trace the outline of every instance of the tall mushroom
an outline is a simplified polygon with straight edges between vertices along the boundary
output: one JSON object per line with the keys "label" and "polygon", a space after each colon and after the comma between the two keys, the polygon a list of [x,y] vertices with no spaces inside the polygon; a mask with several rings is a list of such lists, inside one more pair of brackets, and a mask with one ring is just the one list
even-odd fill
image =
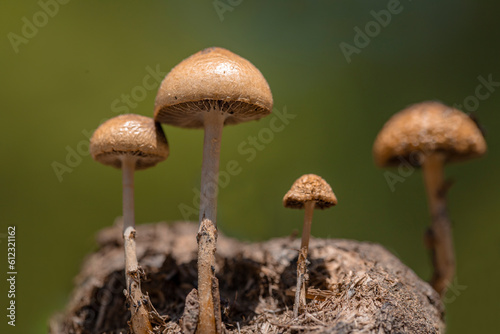
{"label": "tall mushroom", "polygon": [[144,298],[141,289],[141,278],[144,274],[138,263],[136,252],[135,235],[136,237],[134,206],[134,171],[149,168],[166,159],[169,153],[169,149],[167,141],[161,126],[148,117],[131,114],[125,114],[113,118],[100,125],[94,133],[90,141],[90,151],[93,158],[103,164],[122,169],[123,193],[123,229],[125,260],[126,294],[130,307],[132,332],[138,334],[148,334],[152,332],[148,311],[142,302]]}
{"label": "tall mushroom", "polygon": [[431,285],[442,297],[455,274],[455,262],[451,226],[447,213],[446,196],[447,185],[444,181],[443,172],[444,164],[450,162],[464,160],[480,156],[486,152],[487,146],[482,134],[475,122],[462,112],[438,102],[427,101],[413,105],[401,111],[390,118],[378,135],[373,146],[373,152],[375,163],[381,167],[397,166],[401,164],[411,165],[422,168],[432,222],[428,243],[431,248],[434,271],[431,281]]}
{"label": "tall mushroom", "polygon": [[306,262],[308,254],[308,250],[312,220],[314,209],[323,209],[328,208],[337,204],[337,199],[330,186],[323,178],[314,174],[305,174],[295,181],[291,188],[286,194],[283,199],[283,204],[285,207],[292,208],[304,209],[305,211],[300,251],[297,264],[297,282],[295,299],[293,313],[295,318],[298,316],[299,310],[305,307],[306,299],[306,293],[305,276],[307,267]]}
{"label": "tall mushroom", "polygon": [[170,71],[161,84],[155,102],[155,121],[185,128],[204,128],[204,143],[201,181],[198,242],[198,290],[200,309],[198,332],[207,334],[219,331],[220,318],[218,309],[219,297],[216,291],[217,282],[214,275],[215,255],[217,232],[216,218],[220,146],[223,126],[259,119],[271,113],[273,101],[269,85],[259,70],[247,60],[225,49],[216,47],[202,50],[181,62]]}

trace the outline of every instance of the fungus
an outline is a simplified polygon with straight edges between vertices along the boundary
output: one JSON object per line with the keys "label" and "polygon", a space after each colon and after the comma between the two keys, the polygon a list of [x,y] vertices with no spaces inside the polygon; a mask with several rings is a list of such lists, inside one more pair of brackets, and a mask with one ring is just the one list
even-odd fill
{"label": "fungus", "polygon": [[204,128],[204,142],[201,180],[198,243],[198,292],[200,304],[200,314],[198,328],[199,333],[215,333],[220,324],[220,319],[216,320],[216,314],[220,314],[219,306],[219,297],[216,291],[217,281],[214,275],[217,228],[216,218],[220,147],[223,125],[234,124],[259,119],[271,113],[273,102],[269,85],[259,70],[247,60],[225,49],[216,47],[202,50],[179,63],[170,71],[161,84],[155,102],[155,121],[185,128]]}
{"label": "fungus", "polygon": [[136,252],[135,236],[134,189],[134,171],[149,168],[166,159],[169,153],[169,149],[167,141],[161,126],[148,117],[131,114],[125,114],[113,118],[100,125],[94,133],[90,141],[90,151],[93,158],[99,162],[122,170],[123,192],[123,231],[125,258],[126,295],[130,305],[131,319],[131,326],[133,333],[153,333],[148,312],[144,303],[140,303],[144,297],[141,290],[141,277],[145,275],[138,263]]}
{"label": "fungus", "polygon": [[403,162],[422,168],[432,222],[428,237],[428,244],[432,251],[432,260],[434,268],[431,284],[438,293],[443,296],[454,275],[455,265],[451,225],[447,212],[446,197],[447,184],[444,180],[443,171],[445,163],[469,159],[483,155],[487,149],[486,143],[482,134],[475,122],[462,112],[437,102],[428,101],[413,105],[401,111],[390,118],[378,135],[373,146],[373,152],[375,163],[381,167],[397,166]]}
{"label": "fungus", "polygon": [[293,313],[295,318],[298,316],[299,310],[305,307],[306,299],[306,294],[305,277],[307,266],[306,262],[308,254],[308,250],[312,220],[314,209],[323,209],[328,208],[337,204],[337,199],[330,186],[324,179],[319,176],[312,174],[305,174],[295,181],[291,188],[286,194],[283,199],[283,206],[290,208],[296,208],[305,210],[301,244],[297,265],[297,283]]}

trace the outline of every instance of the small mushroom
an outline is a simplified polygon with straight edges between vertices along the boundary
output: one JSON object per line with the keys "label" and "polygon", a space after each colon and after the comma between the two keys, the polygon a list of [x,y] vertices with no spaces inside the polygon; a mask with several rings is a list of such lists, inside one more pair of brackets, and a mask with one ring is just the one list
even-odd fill
{"label": "small mushroom", "polygon": [[146,305],[140,301],[144,298],[141,289],[141,278],[144,274],[138,263],[136,252],[135,235],[136,237],[134,206],[134,171],[149,168],[166,159],[169,153],[169,149],[167,141],[161,126],[148,117],[131,114],[126,114],[112,118],[100,125],[94,133],[90,141],[90,151],[93,158],[103,164],[122,169],[123,193],[123,230],[125,259],[126,295],[130,306],[131,318],[131,326],[133,333],[153,333]]}
{"label": "small mushroom", "polygon": [[431,284],[438,293],[443,296],[454,275],[455,265],[451,225],[447,212],[446,199],[446,191],[449,185],[444,181],[443,170],[445,163],[469,159],[483,155],[487,149],[486,143],[480,129],[472,119],[462,112],[438,102],[427,101],[413,105],[401,111],[390,118],[378,135],[373,146],[373,152],[375,163],[381,167],[397,166],[404,162],[422,168],[432,222],[430,230],[428,243],[432,251],[434,271]]}
{"label": "small mushroom", "polygon": [[204,128],[204,144],[201,180],[198,243],[198,292],[200,304],[200,312],[198,333],[215,333],[221,320],[216,320],[221,310],[214,310],[219,303],[219,296],[214,296],[213,288],[217,281],[214,275],[217,226],[216,222],[219,162],[221,138],[224,125],[233,124],[259,119],[271,113],[273,102],[269,85],[259,70],[247,60],[225,49],[216,47],[202,50],[179,63],[170,71],[161,84],[155,102],[155,121],[185,128]]}
{"label": "small mushroom", "polygon": [[297,266],[297,283],[294,307],[293,311],[294,317],[298,316],[299,310],[305,307],[306,299],[306,292],[305,277],[307,265],[306,262],[308,254],[308,250],[312,220],[314,209],[324,209],[337,205],[337,199],[330,186],[323,178],[314,174],[305,174],[295,181],[291,188],[286,194],[283,199],[283,206],[290,208],[304,209],[305,211],[300,251]]}

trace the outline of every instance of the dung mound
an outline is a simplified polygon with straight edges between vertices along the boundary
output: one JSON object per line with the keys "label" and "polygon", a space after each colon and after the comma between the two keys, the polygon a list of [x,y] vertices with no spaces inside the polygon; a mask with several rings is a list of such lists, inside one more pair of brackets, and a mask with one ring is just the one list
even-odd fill
{"label": "dung mound", "polygon": [[[438,295],[431,287],[380,245],[349,240],[325,239],[311,239],[309,252],[308,303],[305,311],[295,320],[292,315],[294,290],[296,283],[296,263],[301,240],[290,238],[279,238],[260,243],[244,243],[219,234],[217,248],[217,264],[216,273],[220,287],[222,318],[227,333],[438,333],[444,332],[443,307]],[[191,223],[159,224],[137,226],[137,249],[139,262],[147,274],[147,280],[141,284],[157,312],[150,314],[157,333],[193,333],[196,326],[197,309],[196,288],[197,280],[196,253],[197,247],[196,240],[197,226]],[[99,333],[127,333],[129,313],[123,293],[125,286],[121,227],[117,225],[100,231],[97,237],[99,249],[85,260],[80,273],[75,280],[75,289],[66,310],[50,319],[50,333],[90,334]]]}

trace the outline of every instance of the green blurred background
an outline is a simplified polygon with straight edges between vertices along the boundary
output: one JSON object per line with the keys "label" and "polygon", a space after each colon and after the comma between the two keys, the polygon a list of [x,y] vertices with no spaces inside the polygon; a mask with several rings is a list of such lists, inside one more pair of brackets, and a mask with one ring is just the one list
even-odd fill
{"label": "green blurred background", "polygon": [[[499,2],[487,1],[378,1],[264,1],[234,0],[210,1],[72,1],[47,8],[54,15],[40,14],[41,5],[34,1],[1,2],[1,125],[0,220],[1,254],[0,333],[45,333],[49,316],[64,308],[73,287],[72,280],[86,254],[95,249],[94,235],[99,229],[110,225],[121,212],[121,172],[94,162],[88,154],[87,136],[105,119],[116,116],[118,108],[151,117],[158,81],[151,80],[147,89],[142,85],[150,67],[165,73],[184,58],[208,46],[223,46],[255,63],[269,82],[277,111],[295,115],[281,132],[261,132],[275,116],[225,129],[222,142],[221,169],[231,160],[237,160],[242,170],[220,191],[218,225],[225,234],[244,240],[257,241],[290,234],[302,224],[302,212],[283,208],[280,200],[295,179],[306,172],[324,176],[338,196],[339,206],[314,215],[313,236],[357,239],[382,243],[425,280],[430,276],[430,267],[422,236],[429,220],[421,173],[417,171],[390,190],[382,170],[374,166],[370,149],[377,133],[390,116],[407,105],[434,98],[450,105],[468,103],[463,109],[474,110],[487,131],[489,153],[481,159],[449,166],[445,174],[456,181],[448,196],[458,260],[457,279],[446,299],[448,333],[493,332],[498,328],[500,266],[499,182],[500,112],[500,86],[492,87],[488,97],[474,100],[480,76],[500,83],[500,51]],[[172,149],[169,159],[152,169],[136,173],[136,219],[138,223],[182,220],[179,204],[192,206],[194,190],[199,184],[202,147],[202,131],[164,127]],[[17,327],[6,326],[6,230],[9,225],[17,226]],[[355,47],[355,27],[364,30],[367,23],[373,37],[347,60],[339,46],[343,42]],[[375,24],[373,11],[386,10],[389,5],[394,11],[385,27]],[[251,162],[238,146],[250,147],[250,137],[257,137],[260,146]],[[129,108],[119,99],[134,92]],[[28,22],[39,24],[35,32],[24,27]],[[66,166],[58,177],[53,166]],[[77,152],[67,161],[69,151]]]}

